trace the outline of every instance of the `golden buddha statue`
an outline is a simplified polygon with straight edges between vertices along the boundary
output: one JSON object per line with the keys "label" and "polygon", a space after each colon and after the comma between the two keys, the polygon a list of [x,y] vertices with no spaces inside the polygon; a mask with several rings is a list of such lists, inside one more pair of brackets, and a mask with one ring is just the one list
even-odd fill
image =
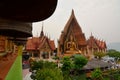
{"label": "golden buddha statue", "polygon": [[70,37],[70,41],[67,42],[67,50],[73,51],[76,50],[76,44],[73,39],[73,38],[72,34]]}
{"label": "golden buddha statue", "polygon": [[66,49],[64,50],[66,50],[64,55],[69,56],[75,54],[80,54],[81,52],[77,47],[77,45],[72,35],[70,35],[70,37],[68,41],[66,43]]}

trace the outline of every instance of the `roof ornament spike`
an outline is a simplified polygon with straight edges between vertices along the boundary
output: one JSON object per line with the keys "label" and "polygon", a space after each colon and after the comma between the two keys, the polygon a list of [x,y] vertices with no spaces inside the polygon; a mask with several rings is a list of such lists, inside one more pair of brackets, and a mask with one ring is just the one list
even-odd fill
{"label": "roof ornament spike", "polygon": [[72,15],[75,16],[74,13],[74,9],[72,9]]}
{"label": "roof ornament spike", "polygon": [[49,35],[49,39],[51,39],[50,33]]}
{"label": "roof ornament spike", "polygon": [[74,9],[72,9],[72,13],[74,14]]}
{"label": "roof ornament spike", "polygon": [[40,37],[44,36],[44,30],[43,32],[44,22],[42,22],[42,26],[41,30]]}
{"label": "roof ornament spike", "polygon": [[43,32],[44,23],[43,21],[42,24],[42,30]]}
{"label": "roof ornament spike", "polygon": [[93,36],[92,32],[91,31],[91,36]]}
{"label": "roof ornament spike", "polygon": [[38,31],[36,36],[38,37]]}

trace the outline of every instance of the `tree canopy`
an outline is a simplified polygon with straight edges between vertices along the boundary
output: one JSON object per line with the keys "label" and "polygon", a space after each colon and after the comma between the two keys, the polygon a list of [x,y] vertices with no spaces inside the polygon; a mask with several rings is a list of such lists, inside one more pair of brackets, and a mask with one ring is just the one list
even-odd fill
{"label": "tree canopy", "polygon": [[88,61],[84,56],[80,55],[74,55],[73,64],[74,64],[74,68],[78,70],[81,70],[82,69],[84,65],[86,65]]}
{"label": "tree canopy", "polygon": [[95,52],[94,55],[96,57],[99,59],[100,59],[106,55],[105,53],[101,52]]}
{"label": "tree canopy", "polygon": [[92,73],[91,77],[92,77],[93,80],[103,80],[102,71],[98,68],[96,68]]}
{"label": "tree canopy", "polygon": [[120,58],[120,52],[113,49],[109,50],[108,49],[107,55],[111,57],[113,57],[117,60],[119,60]]}

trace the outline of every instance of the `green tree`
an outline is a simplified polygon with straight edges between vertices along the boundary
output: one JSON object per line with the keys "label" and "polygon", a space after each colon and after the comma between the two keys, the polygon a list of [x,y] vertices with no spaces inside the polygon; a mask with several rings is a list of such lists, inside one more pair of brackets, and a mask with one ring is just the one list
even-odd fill
{"label": "green tree", "polygon": [[43,68],[47,68],[52,69],[57,68],[57,64],[53,63],[55,62],[44,61]]}
{"label": "green tree", "polygon": [[42,61],[35,61],[31,62],[31,64],[30,68],[32,71],[35,70],[42,69],[44,64],[45,63],[41,60]]}
{"label": "green tree", "polygon": [[108,56],[113,57],[117,60],[120,60],[120,52],[113,49],[109,50],[108,50],[107,54]]}
{"label": "green tree", "polygon": [[100,59],[106,55],[105,53],[101,52],[95,52],[94,55],[96,57],[99,59]]}
{"label": "green tree", "polygon": [[71,62],[70,57],[65,56],[62,61],[62,65],[63,64],[61,69],[63,74],[64,80],[71,80],[71,78],[69,74],[70,74],[70,70],[72,69],[72,60]]}
{"label": "green tree", "polygon": [[62,65],[63,64],[61,69],[62,69],[63,72],[69,72],[72,67],[72,60],[71,62],[70,57],[65,56],[62,61]]}
{"label": "green tree", "polygon": [[[84,65],[86,65],[88,61],[87,58],[84,57],[84,56],[77,54],[73,56],[73,64],[74,78],[80,77],[79,76],[84,72],[82,71],[81,71]],[[78,79],[77,78],[77,80],[78,80]]]}
{"label": "green tree", "polygon": [[57,68],[52,69],[46,68],[39,70],[36,72],[35,80],[63,80],[63,76],[61,70]]}
{"label": "green tree", "polygon": [[102,71],[98,68],[97,68],[92,72],[91,76],[93,80],[103,80]]}
{"label": "green tree", "polygon": [[[42,60],[41,61],[34,61],[31,63],[31,66],[30,69],[31,69],[32,73],[31,77],[33,80],[42,80],[42,79],[39,79],[39,77],[44,78],[43,80],[48,80],[49,77],[46,77],[45,79],[44,76],[50,75],[49,74],[44,73],[44,75],[40,73],[43,73],[45,71],[45,72],[49,72],[50,73],[56,74],[57,71],[58,73],[61,73],[59,72],[60,70],[57,70],[58,68],[57,68],[57,65],[54,63],[53,62],[43,61]],[[56,72],[49,72],[49,71],[47,71],[48,69],[51,71],[51,70],[55,71],[56,70]],[[52,80],[55,80],[55,79],[52,79]],[[41,75],[43,75],[42,77]],[[49,80],[51,80],[51,78]],[[53,77],[54,75],[52,76]],[[58,79],[58,80],[60,80]],[[45,70],[46,70],[46,71]],[[57,80],[57,79],[56,79]]]}
{"label": "green tree", "polygon": [[74,56],[73,62],[74,66],[74,69],[79,70],[81,70],[82,69],[84,65],[86,65],[88,61],[87,58],[84,57],[84,56],[77,54],[75,55]]}
{"label": "green tree", "polygon": [[58,66],[53,62],[44,61],[40,60],[41,61],[34,61],[31,63],[31,67],[30,67],[32,71],[35,70],[46,68],[54,68]]}

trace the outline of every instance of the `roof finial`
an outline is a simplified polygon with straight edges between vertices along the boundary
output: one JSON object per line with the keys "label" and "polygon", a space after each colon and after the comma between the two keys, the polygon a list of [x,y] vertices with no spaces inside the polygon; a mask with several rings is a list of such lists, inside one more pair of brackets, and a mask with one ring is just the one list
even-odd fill
{"label": "roof finial", "polygon": [[91,36],[93,36],[92,33],[91,31]]}
{"label": "roof finial", "polygon": [[37,33],[37,38],[38,36],[38,31]]}
{"label": "roof finial", "polygon": [[51,39],[50,33],[49,35],[49,39]]}
{"label": "roof finial", "polygon": [[43,32],[44,23],[43,21],[42,24],[42,30]]}
{"label": "roof finial", "polygon": [[72,14],[74,14],[74,9],[72,9]]}
{"label": "roof finial", "polygon": [[40,35],[40,37],[44,36],[43,27],[44,27],[44,23],[42,21],[42,27]]}

